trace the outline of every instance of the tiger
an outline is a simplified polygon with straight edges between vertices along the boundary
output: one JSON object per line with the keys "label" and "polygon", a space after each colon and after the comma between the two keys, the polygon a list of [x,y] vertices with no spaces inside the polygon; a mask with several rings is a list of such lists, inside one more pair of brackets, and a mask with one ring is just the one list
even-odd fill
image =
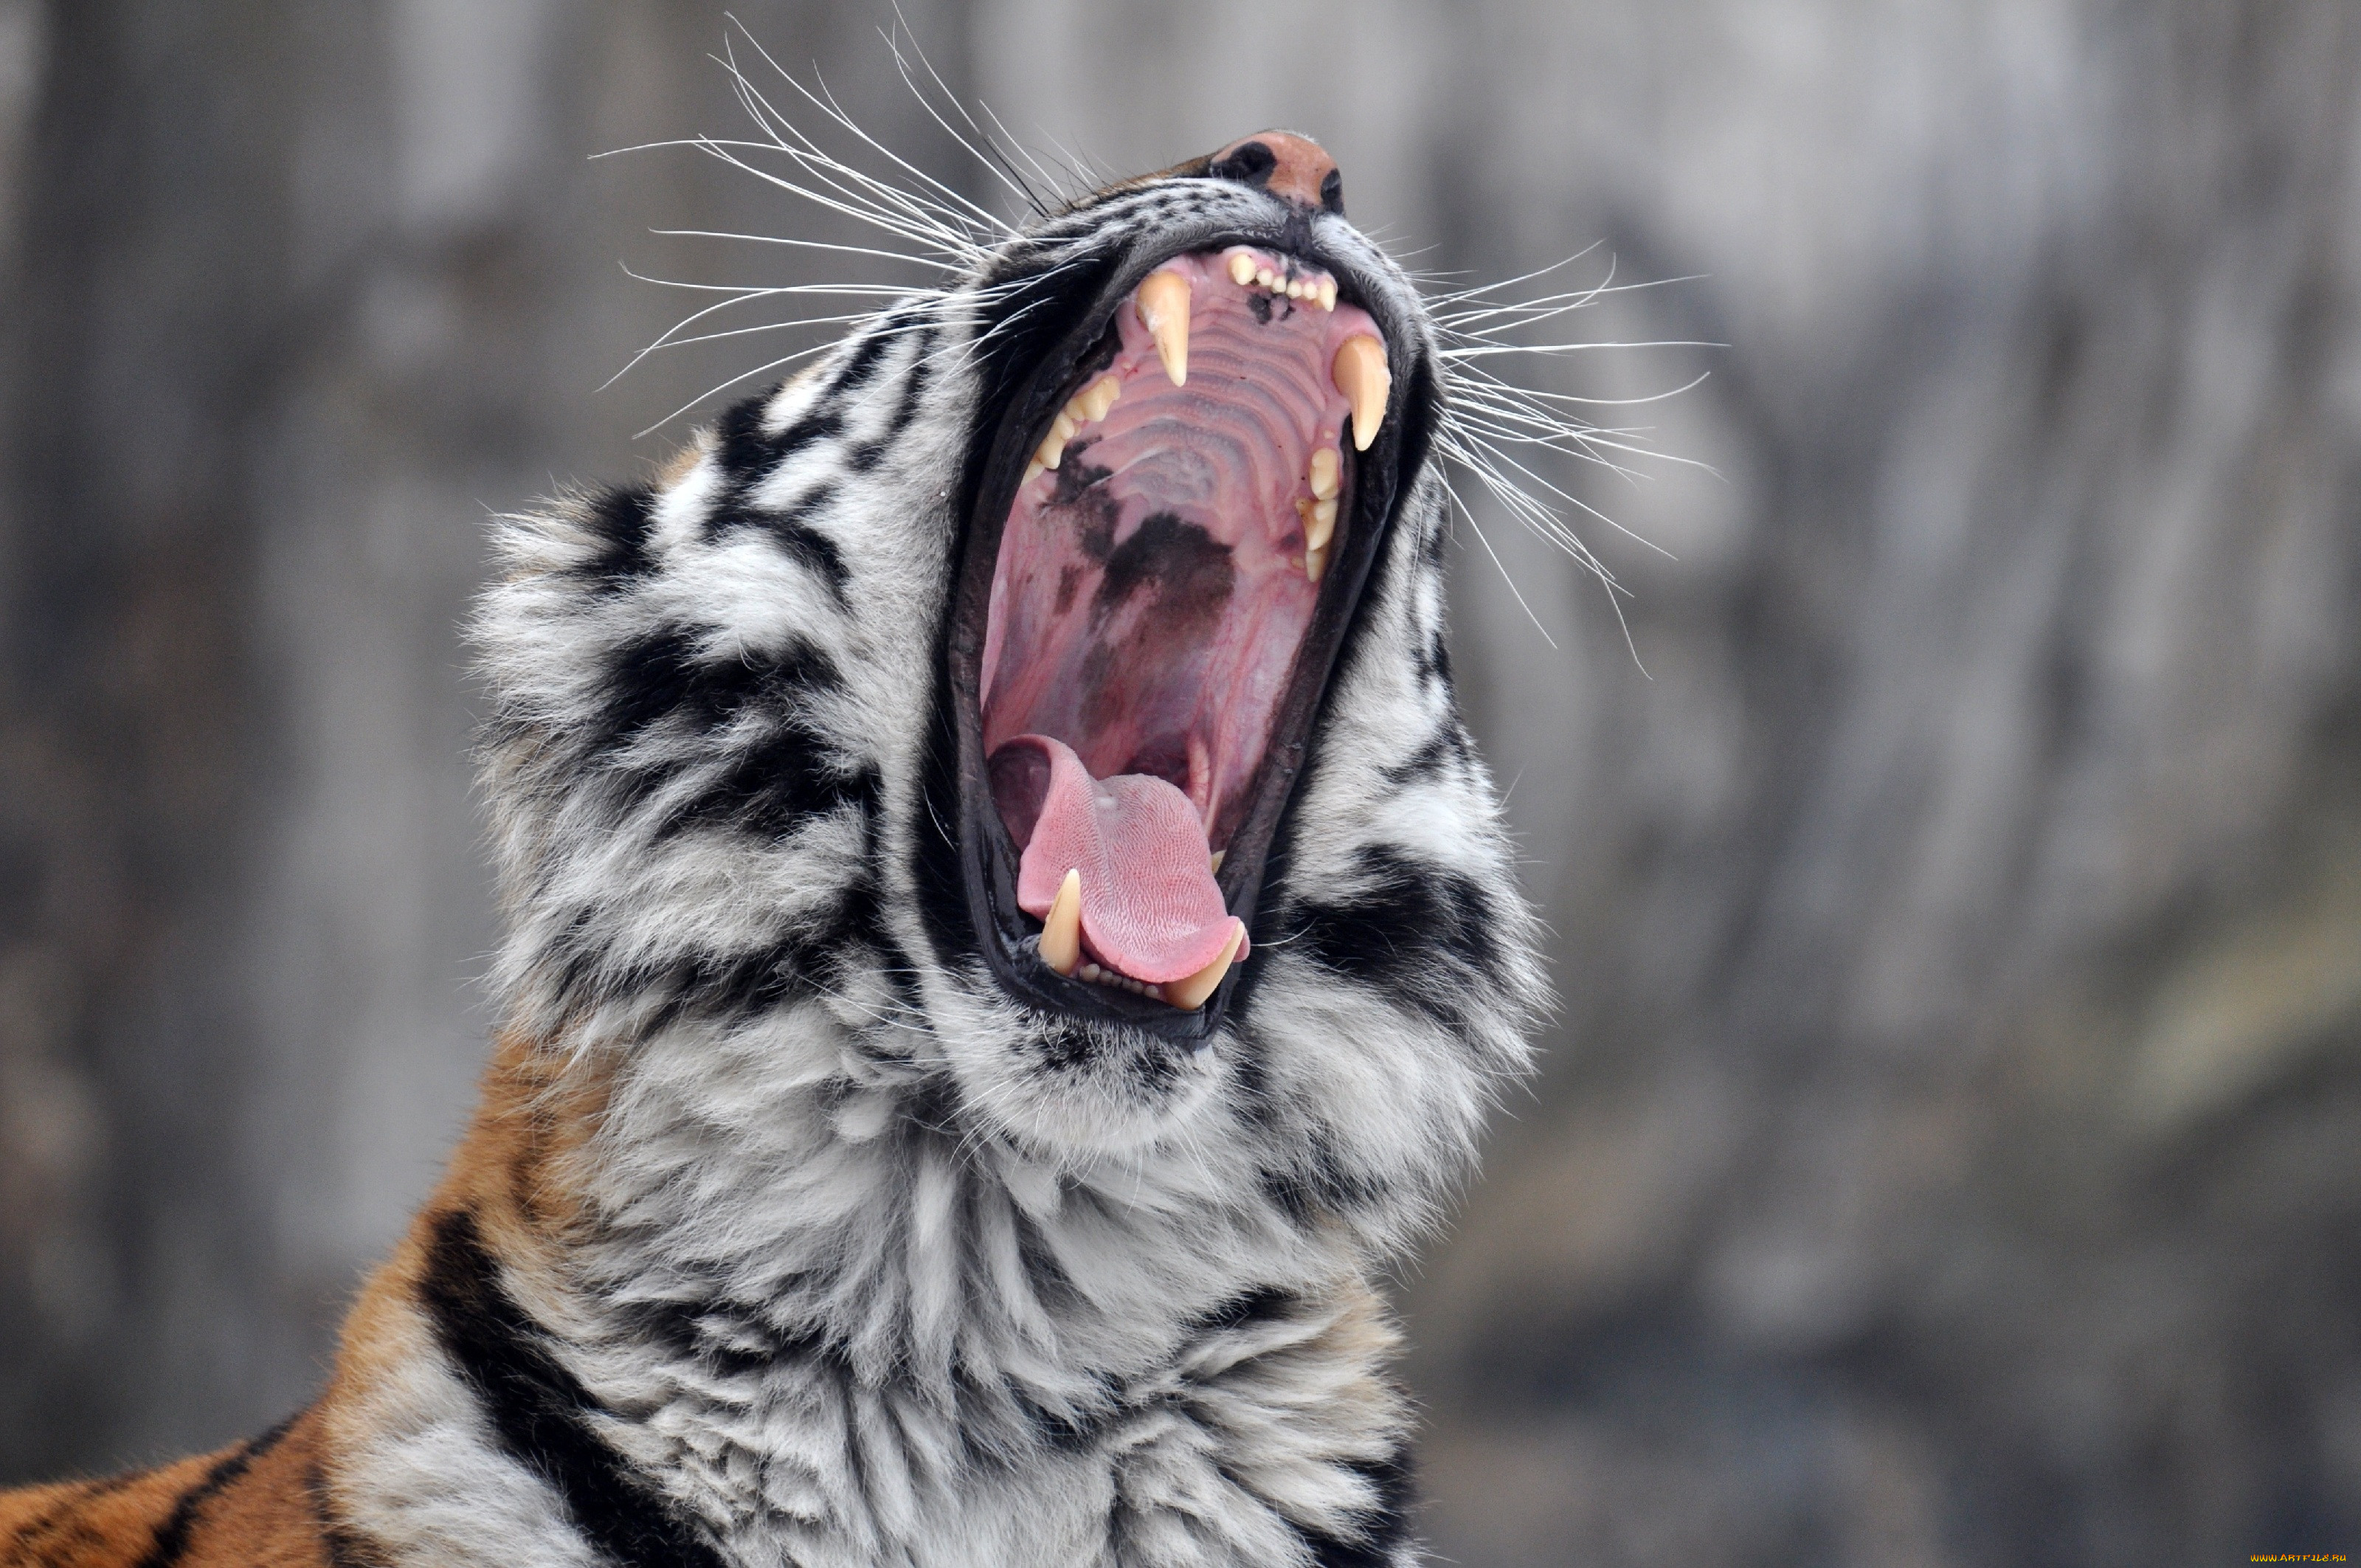
{"label": "tiger", "polygon": [[1347,221],[1336,162],[1305,135],[1267,130],[1156,174],[1110,182],[993,232],[948,282],[877,307],[798,372],[727,409],[646,480],[571,491],[494,525],[495,569],[470,629],[488,702],[479,762],[506,936],[494,961],[499,1019],[477,1109],[439,1184],[349,1309],[330,1378],[313,1404],[252,1441],[148,1471],[0,1495],[0,1563],[32,1565],[591,1568],[1415,1563],[1411,1409],[1380,1273],[1436,1223],[1551,1001],[1499,800],[1455,701],[1444,592],[1452,507],[1438,464],[1454,413],[1435,318],[1411,276]]}

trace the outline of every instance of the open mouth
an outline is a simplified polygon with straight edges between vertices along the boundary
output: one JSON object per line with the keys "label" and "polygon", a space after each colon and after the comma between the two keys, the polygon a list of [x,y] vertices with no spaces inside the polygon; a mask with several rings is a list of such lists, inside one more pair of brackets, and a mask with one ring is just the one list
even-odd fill
{"label": "open mouth", "polygon": [[1167,258],[1125,291],[1071,363],[1041,365],[1028,405],[1048,413],[1013,422],[1001,440],[1002,485],[984,493],[971,537],[953,680],[961,694],[967,844],[994,969],[1025,995],[1067,1011],[1201,1031],[1249,956],[1252,905],[1333,660],[1393,493],[1393,442],[1381,442],[1392,382],[1381,326],[1329,269],[1282,250],[1234,243]]}

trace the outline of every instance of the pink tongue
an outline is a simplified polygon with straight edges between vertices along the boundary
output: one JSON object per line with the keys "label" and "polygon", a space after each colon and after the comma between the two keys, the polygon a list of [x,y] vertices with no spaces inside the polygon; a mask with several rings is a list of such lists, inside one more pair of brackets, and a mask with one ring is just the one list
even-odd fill
{"label": "pink tongue", "polygon": [[1028,915],[1045,918],[1069,868],[1080,871],[1083,943],[1101,963],[1142,981],[1161,982],[1194,975],[1220,956],[1233,926],[1212,872],[1205,829],[1187,795],[1162,778],[1135,773],[1093,781],[1073,751],[1055,739],[1027,734],[1007,744],[1039,748],[1049,760],[1049,781],[1019,865],[1018,903]]}

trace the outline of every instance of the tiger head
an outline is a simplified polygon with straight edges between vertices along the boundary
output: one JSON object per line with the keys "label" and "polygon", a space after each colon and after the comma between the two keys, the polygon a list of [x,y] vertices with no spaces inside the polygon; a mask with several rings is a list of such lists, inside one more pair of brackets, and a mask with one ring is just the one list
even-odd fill
{"label": "tiger head", "polygon": [[1433,320],[1410,279],[1347,220],[1336,166],[1304,137],[1270,131],[1157,175],[1111,185],[976,247],[953,284],[880,311],[806,373],[728,411],[659,481],[567,499],[507,524],[477,633],[493,703],[484,769],[511,931],[498,974],[513,1028],[551,1050],[618,1063],[618,1117],[765,1139],[796,1126],[796,1159],[916,1137],[1068,1176],[1115,1163],[1141,1180],[1396,1245],[1461,1168],[1490,1092],[1521,1068],[1543,984],[1491,784],[1455,710],[1444,634],[1445,495],[1435,450],[1450,418]]}

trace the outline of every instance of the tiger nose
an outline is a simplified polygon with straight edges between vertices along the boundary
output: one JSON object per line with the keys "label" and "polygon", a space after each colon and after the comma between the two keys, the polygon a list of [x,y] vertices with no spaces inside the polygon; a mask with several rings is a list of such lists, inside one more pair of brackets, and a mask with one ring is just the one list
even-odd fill
{"label": "tiger nose", "polygon": [[1334,159],[1310,138],[1290,132],[1270,129],[1245,137],[1222,148],[1210,159],[1208,174],[1265,190],[1295,203],[1343,214],[1341,174]]}

